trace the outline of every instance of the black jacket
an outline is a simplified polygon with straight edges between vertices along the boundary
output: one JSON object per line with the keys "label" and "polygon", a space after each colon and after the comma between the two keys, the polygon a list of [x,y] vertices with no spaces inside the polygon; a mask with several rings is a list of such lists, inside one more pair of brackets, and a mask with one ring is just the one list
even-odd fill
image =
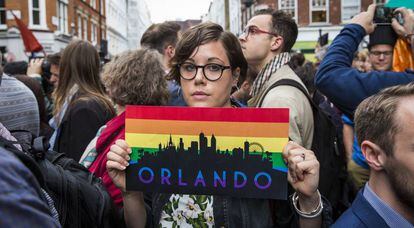
{"label": "black jacket", "polygon": [[88,144],[96,135],[97,130],[102,126],[106,124],[106,122],[113,118],[115,114],[113,111],[106,108],[103,103],[96,100],[87,98],[88,99],[79,99],[71,103],[66,111],[61,123],[59,126],[57,136],[54,147],[55,150],[61,153],[65,153],[68,157],[72,158],[78,162]]}

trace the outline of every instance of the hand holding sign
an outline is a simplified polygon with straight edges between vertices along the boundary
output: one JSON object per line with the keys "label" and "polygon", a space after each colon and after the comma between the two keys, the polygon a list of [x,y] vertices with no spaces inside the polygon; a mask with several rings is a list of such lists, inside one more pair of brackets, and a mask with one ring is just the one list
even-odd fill
{"label": "hand holding sign", "polygon": [[131,150],[125,140],[118,139],[110,148],[110,150],[107,155],[107,163],[106,163],[109,176],[110,176],[114,184],[124,193],[126,189],[126,185],[125,170],[129,163]]}
{"label": "hand holding sign", "polygon": [[312,151],[306,149],[294,142],[290,141],[284,148],[283,153],[283,159],[287,162],[288,168],[288,181],[299,195],[299,202],[304,211],[307,211],[307,209],[312,210],[318,206],[319,200],[319,196],[317,192],[318,185],[319,179],[319,163],[316,157]]}

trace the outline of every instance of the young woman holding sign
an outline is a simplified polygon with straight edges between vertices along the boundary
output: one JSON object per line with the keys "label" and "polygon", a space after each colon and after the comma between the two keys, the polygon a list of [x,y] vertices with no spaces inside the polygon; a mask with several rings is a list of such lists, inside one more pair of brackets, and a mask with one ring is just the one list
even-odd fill
{"label": "young woman holding sign", "polygon": [[[320,227],[322,222],[322,201],[317,189],[319,177],[319,164],[312,151],[296,153],[296,144],[290,143],[285,147],[284,156],[289,168],[288,177],[289,182],[297,193],[293,201],[294,207],[290,201],[279,202],[275,211],[270,209],[269,200],[232,198],[228,196],[200,196],[177,194],[166,194],[154,193],[149,197],[149,201],[144,200],[143,192],[126,191],[125,170],[128,165],[131,149],[124,140],[118,140],[111,148],[107,156],[107,166],[108,172],[115,185],[119,187],[123,194],[125,220],[129,227],[172,227],[176,226],[229,227],[294,227],[300,225],[311,227]],[[211,23],[203,23],[187,30],[177,45],[175,55],[171,61],[171,71],[169,75],[181,84],[184,98],[187,104],[192,107],[238,107],[230,98],[231,90],[236,84],[239,77],[245,77],[247,65],[237,38],[232,33],[224,31],[221,26]],[[293,213],[292,208],[296,208],[297,213]],[[172,205],[178,201],[178,205]],[[199,206],[202,201],[203,207]]]}

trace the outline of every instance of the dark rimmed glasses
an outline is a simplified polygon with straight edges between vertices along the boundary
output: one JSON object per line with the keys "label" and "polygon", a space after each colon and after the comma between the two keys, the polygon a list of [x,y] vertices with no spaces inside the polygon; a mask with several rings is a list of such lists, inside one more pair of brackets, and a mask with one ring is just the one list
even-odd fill
{"label": "dark rimmed glasses", "polygon": [[264,34],[268,34],[274,36],[278,36],[278,34],[276,33],[271,32],[259,29],[258,27],[254,26],[250,26],[246,27],[243,31],[242,35],[245,35],[245,39],[247,39],[249,35],[254,35],[264,33]]}
{"label": "dark rimmed glasses", "polygon": [[205,65],[196,65],[192,63],[183,63],[178,65],[177,66],[181,77],[186,80],[191,80],[195,78],[197,74],[199,68],[201,68],[204,76],[207,80],[211,81],[215,81],[220,79],[223,73],[223,71],[232,68],[229,66],[225,66],[218,64],[214,63],[210,63]]}
{"label": "dark rimmed glasses", "polygon": [[375,56],[378,57],[382,55],[387,56],[391,56],[393,53],[393,51],[382,51],[384,52],[378,51],[371,51],[370,54]]}

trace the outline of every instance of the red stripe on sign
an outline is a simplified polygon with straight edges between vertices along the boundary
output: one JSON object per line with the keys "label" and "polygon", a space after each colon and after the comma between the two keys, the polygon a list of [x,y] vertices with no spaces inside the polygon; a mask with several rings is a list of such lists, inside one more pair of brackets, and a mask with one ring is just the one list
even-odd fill
{"label": "red stripe on sign", "polygon": [[289,108],[213,108],[179,107],[153,106],[126,106],[126,119],[142,119],[165,120],[180,120],[203,121],[213,121],[236,122],[261,122],[284,123],[289,122]]}

